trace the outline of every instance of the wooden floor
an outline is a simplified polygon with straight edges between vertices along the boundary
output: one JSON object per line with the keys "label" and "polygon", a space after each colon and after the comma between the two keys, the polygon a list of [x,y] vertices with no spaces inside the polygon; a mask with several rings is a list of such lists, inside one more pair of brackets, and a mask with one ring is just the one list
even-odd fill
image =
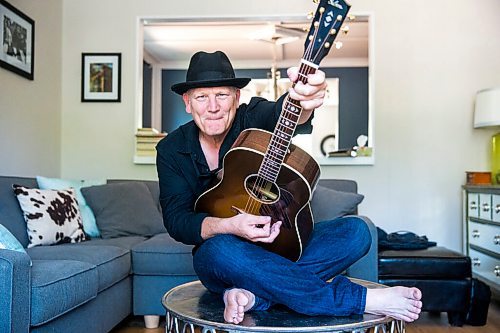
{"label": "wooden floor", "polygon": [[[484,326],[471,326],[465,325],[462,327],[451,327],[448,323],[446,314],[442,313],[439,315],[431,315],[427,313],[423,313],[419,319],[415,322],[407,325],[407,333],[436,333],[440,332],[463,333],[496,333],[500,332],[500,300],[492,300],[489,307],[487,324]],[[142,317],[130,317],[118,327],[111,332],[114,333],[165,333],[164,322],[162,322],[161,327],[156,329],[148,329],[144,328]]]}

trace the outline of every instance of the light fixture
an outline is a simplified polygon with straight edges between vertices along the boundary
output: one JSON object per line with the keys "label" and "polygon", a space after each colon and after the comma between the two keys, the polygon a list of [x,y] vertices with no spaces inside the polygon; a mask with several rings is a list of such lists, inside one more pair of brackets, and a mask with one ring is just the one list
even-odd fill
{"label": "light fixture", "polygon": [[[474,118],[474,128],[500,126],[500,87],[487,89],[477,92],[475,103]],[[491,141],[491,175],[493,184],[500,184],[500,133],[493,135]]]}
{"label": "light fixture", "polygon": [[500,87],[496,88],[486,89],[477,92],[475,104],[474,121],[474,128],[487,127],[492,126],[496,126],[500,125]]}

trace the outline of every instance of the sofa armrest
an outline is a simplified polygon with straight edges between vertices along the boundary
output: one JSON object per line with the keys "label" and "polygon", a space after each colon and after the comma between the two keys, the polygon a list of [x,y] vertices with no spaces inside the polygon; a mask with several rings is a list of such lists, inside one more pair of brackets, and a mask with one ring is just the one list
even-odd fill
{"label": "sofa armrest", "polygon": [[365,280],[374,282],[378,282],[378,239],[376,226],[374,224],[368,217],[362,216],[357,216],[360,218],[366,223],[370,231],[372,241],[368,253],[348,268],[346,272],[348,276]]}
{"label": "sofa armrest", "polygon": [[30,286],[31,277],[30,260],[29,256],[25,253],[10,250],[0,249],[0,296],[0,332],[20,332],[25,333],[29,332],[30,320],[30,308],[31,290]]}

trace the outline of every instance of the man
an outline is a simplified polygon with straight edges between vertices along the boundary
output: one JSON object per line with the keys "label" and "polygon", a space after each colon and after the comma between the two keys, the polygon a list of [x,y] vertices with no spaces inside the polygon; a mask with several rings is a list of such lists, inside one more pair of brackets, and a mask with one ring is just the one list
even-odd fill
{"label": "man", "polygon": [[[218,218],[194,210],[194,202],[209,186],[222,166],[223,157],[243,129],[258,128],[273,132],[286,94],[273,103],[261,98],[252,98],[248,105],[239,105],[240,90],[251,80],[247,78],[236,78],[230,61],[222,51],[213,53],[197,52],[191,59],[185,82],[173,85],[172,90],[182,96],[188,112],[194,119],[171,133],[157,145],[157,164],[160,187],[160,201],[167,230],[173,238],[183,243],[195,245],[193,261],[195,270],[203,284],[211,291],[222,295],[225,306],[224,317],[227,322],[239,324],[248,310],[265,310],[274,304],[283,304],[300,313],[312,315],[348,315],[366,312],[387,315],[407,321],[417,320],[421,307],[421,292],[415,288],[398,287],[368,290],[339,274],[364,255],[368,251],[371,239],[367,226],[361,219],[352,216],[316,223],[313,234],[300,259],[296,263],[257,246],[257,242],[272,243],[280,231],[281,222],[271,223],[270,217],[242,213],[230,218]],[[299,101],[303,109],[296,133],[311,132],[311,116],[314,110],[322,105],[326,87],[324,72],[318,71],[309,75],[307,84],[299,82],[287,92],[291,98]],[[287,71],[291,81],[297,81],[298,68],[291,68]]]}

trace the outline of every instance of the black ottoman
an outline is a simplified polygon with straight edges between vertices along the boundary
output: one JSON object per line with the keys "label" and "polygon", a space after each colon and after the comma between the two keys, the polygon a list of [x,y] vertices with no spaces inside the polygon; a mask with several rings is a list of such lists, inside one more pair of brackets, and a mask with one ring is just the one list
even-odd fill
{"label": "black ottoman", "polygon": [[391,286],[399,285],[419,288],[422,292],[423,311],[436,312],[448,312],[448,322],[454,326],[463,326],[470,301],[471,279],[471,261],[469,257],[442,247],[431,247],[424,250],[388,250],[379,252],[378,266],[379,270],[379,283]]}

